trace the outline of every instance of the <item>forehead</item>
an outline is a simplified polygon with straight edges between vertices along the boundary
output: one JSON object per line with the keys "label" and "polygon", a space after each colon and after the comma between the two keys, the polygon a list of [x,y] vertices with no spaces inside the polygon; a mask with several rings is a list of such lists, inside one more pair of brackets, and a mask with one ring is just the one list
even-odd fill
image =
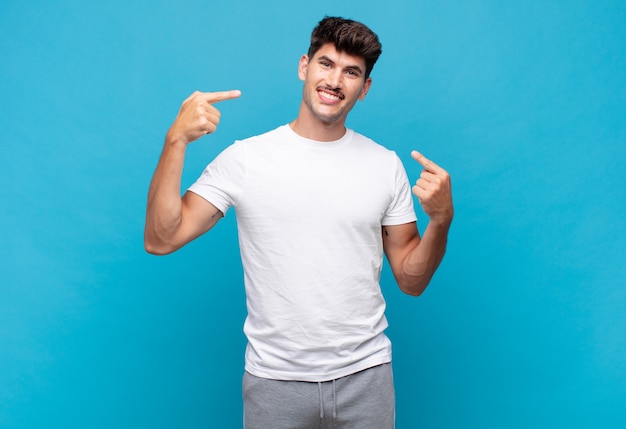
{"label": "forehead", "polygon": [[350,55],[344,51],[338,51],[332,43],[328,43],[321,46],[319,50],[316,52],[311,60],[315,60],[321,57],[328,58],[336,64],[344,67],[348,67],[357,66],[365,70],[365,59],[359,56]]}

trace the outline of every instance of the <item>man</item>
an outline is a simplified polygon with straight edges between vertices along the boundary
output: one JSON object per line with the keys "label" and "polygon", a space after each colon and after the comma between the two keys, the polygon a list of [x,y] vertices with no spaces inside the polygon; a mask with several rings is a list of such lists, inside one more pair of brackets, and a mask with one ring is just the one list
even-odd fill
{"label": "man", "polygon": [[345,127],[346,117],[356,102],[365,98],[371,85],[370,73],[382,50],[377,36],[363,24],[340,18],[325,17],[313,31],[309,51],[299,59],[298,75],[304,83],[302,100],[297,119],[270,132],[234,143],[209,164],[199,179],[180,197],[181,178],[186,145],[215,131],[221,117],[214,103],[239,97],[241,92],[194,93],[185,101],[168,133],[149,191],[145,237],[146,251],[156,254],[169,254],[212,228],[232,205],[236,211],[247,298],[248,316],[243,329],[248,339],[243,386],[244,396],[245,428],[309,428],[318,427],[393,428],[395,400],[391,370],[391,345],[384,332],[387,325],[379,282],[383,250],[401,290],[416,297],[424,291],[443,257],[453,213],[449,175],[443,169],[414,150],[412,157],[425,168],[412,189],[430,220],[422,238],[418,233],[410,186],[404,168],[395,153]]}

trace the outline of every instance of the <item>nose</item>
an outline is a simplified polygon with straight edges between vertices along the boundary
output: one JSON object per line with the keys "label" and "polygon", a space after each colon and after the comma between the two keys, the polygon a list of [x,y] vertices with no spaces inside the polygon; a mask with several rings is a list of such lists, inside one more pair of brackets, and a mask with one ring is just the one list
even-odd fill
{"label": "nose", "polygon": [[326,82],[328,86],[334,89],[338,89],[341,88],[342,77],[343,75],[340,69],[338,68],[333,68],[333,69],[329,71],[326,78]]}

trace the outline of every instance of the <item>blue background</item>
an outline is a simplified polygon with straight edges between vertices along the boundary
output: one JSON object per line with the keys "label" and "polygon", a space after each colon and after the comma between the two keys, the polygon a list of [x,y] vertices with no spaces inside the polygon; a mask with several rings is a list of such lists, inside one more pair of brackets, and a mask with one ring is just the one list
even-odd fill
{"label": "blue background", "polygon": [[[0,428],[235,428],[241,425],[240,385],[243,367],[245,302],[233,215],[224,218],[216,229],[170,257],[155,257],[144,253],[142,239],[147,189],[165,134],[183,99],[194,90],[242,89],[243,97],[220,104],[223,119],[218,133],[195,143],[188,152],[182,186],[189,186],[208,161],[235,139],[254,135],[294,119],[302,92],[296,62],[306,49],[311,28],[327,13],[364,21],[381,36],[384,52],[374,71],[372,90],[349,117],[349,125],[399,153],[413,181],[421,171],[408,155],[415,147],[452,174],[456,213],[447,256],[426,293],[417,300],[400,293],[386,266],[381,283],[388,302],[389,335],[394,343],[398,428],[626,428],[626,271],[625,267],[626,151],[626,4],[622,1],[360,1],[105,1],[1,1],[0,6],[0,133]],[[417,207],[422,231],[427,220]]]}

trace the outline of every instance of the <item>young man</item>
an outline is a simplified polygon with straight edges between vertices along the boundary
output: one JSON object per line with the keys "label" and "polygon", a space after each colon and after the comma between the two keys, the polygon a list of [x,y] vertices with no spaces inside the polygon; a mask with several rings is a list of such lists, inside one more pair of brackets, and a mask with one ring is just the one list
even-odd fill
{"label": "young man", "polygon": [[382,49],[377,36],[363,24],[347,19],[326,17],[314,29],[308,54],[301,57],[297,74],[304,83],[301,106],[296,120],[262,135],[235,142],[208,165],[199,179],[180,198],[181,176],[187,144],[216,130],[220,115],[214,103],[241,96],[239,91],[192,94],[183,104],[167,135],[164,148],[150,187],[145,232],[145,250],[155,254],[169,254],[212,228],[231,206],[235,208],[244,270],[248,315],[244,328],[248,341],[243,385],[245,428],[315,428],[319,427],[394,428],[394,391],[391,370],[391,344],[383,332],[387,326],[379,281],[384,251],[400,288],[409,295],[420,295],[427,286],[444,255],[453,212],[450,179],[446,171],[414,150],[412,157],[425,168],[412,189],[430,220],[422,238],[418,233],[410,186],[403,166],[395,153],[345,127],[346,117],[356,102],[365,98],[372,82],[369,75]]}

